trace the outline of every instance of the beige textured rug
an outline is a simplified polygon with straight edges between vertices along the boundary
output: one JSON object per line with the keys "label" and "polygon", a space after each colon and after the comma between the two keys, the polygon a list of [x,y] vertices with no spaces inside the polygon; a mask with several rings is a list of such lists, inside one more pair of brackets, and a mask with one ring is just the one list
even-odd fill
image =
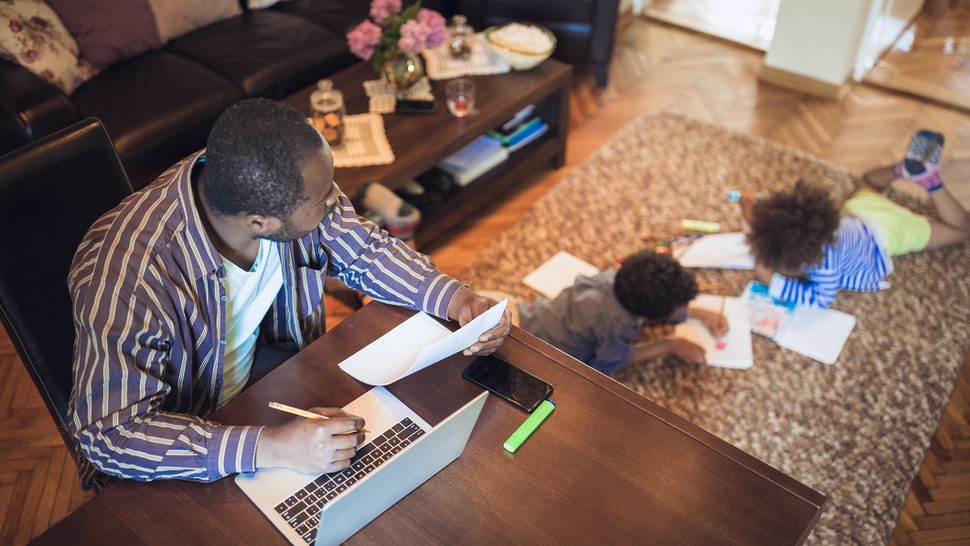
{"label": "beige textured rug", "polygon": [[[753,340],[755,366],[748,370],[690,366],[671,358],[635,364],[613,376],[639,393],[830,497],[809,544],[887,544],[911,483],[915,477],[970,346],[970,282],[966,277],[970,246],[959,246],[896,258],[891,289],[876,293],[840,292],[833,307],[854,314],[858,322],[837,363],[829,367],[756,336]],[[474,288],[503,290],[528,300],[538,296],[520,280],[561,248],[599,267],[612,267],[617,257],[642,247],[643,235],[678,235],[682,218],[719,221],[726,232],[741,229],[737,207],[724,198],[729,190],[745,187],[766,191],[792,184],[802,176],[845,196],[852,190],[855,173],[812,156],[739,133],[672,114],[643,116],[629,124],[551,191],[536,202],[519,223],[492,242],[459,277]],[[725,281],[737,296],[750,277],[747,271],[698,270],[698,281]],[[889,196],[922,212],[930,211],[927,195],[898,181]]]}

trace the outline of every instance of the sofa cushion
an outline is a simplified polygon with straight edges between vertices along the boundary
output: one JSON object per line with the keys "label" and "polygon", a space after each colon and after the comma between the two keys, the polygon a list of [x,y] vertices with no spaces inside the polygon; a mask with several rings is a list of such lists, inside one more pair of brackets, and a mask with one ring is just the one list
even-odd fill
{"label": "sofa cushion", "polygon": [[159,34],[163,43],[180,36],[213,23],[239,15],[242,11],[238,0],[148,0],[154,13]]}
{"label": "sofa cushion", "polygon": [[[96,78],[78,88],[73,97],[80,117],[96,117],[103,122],[122,159],[149,152],[168,140],[186,138],[182,135],[195,127],[202,127],[203,134],[208,131],[215,119],[226,107],[243,98],[241,91],[232,83],[187,59],[162,51],[152,51],[118,63],[106,69]],[[190,146],[198,147],[197,141]]]}
{"label": "sofa cushion", "polygon": [[274,4],[272,10],[292,14],[313,22],[345,38],[347,33],[358,24],[368,18],[370,3],[365,1],[349,2],[322,2],[318,0],[288,0]]}
{"label": "sofa cushion", "polygon": [[242,15],[209,26],[171,41],[164,49],[191,59],[237,84],[247,96],[261,96],[273,98],[283,98],[323,77],[352,64],[355,60],[350,54],[344,38],[306,20],[273,10],[248,11]]}
{"label": "sofa cushion", "polygon": [[168,40],[209,24],[242,13],[238,0],[209,0],[202,2],[195,0],[128,0],[120,2],[111,2],[103,0],[48,0],[77,41],[80,47],[81,57],[91,62],[96,68],[101,69],[144,52],[160,48]]}
{"label": "sofa cushion", "polygon": [[153,13],[147,1],[141,0],[118,2],[106,2],[102,0],[47,0],[76,39],[80,47],[81,57],[89,61],[98,69],[102,69],[118,61],[161,46],[161,42],[155,25]]}
{"label": "sofa cushion", "polygon": [[47,4],[39,0],[15,0],[11,2],[0,2],[0,57],[19,64],[31,72],[54,85],[69,96],[78,86],[98,72],[90,63],[79,58],[79,46],[57,15]]}

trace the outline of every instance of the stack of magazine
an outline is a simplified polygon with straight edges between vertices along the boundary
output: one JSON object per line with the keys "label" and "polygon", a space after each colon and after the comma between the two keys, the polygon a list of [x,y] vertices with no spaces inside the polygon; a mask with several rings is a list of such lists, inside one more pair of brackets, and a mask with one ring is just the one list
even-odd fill
{"label": "stack of magazine", "polygon": [[457,185],[464,186],[476,179],[483,174],[508,159],[509,153],[499,140],[483,135],[457,152],[446,158],[436,167],[450,176]]}
{"label": "stack of magazine", "polygon": [[490,131],[487,135],[499,141],[512,153],[518,150],[537,139],[548,131],[548,124],[535,114],[535,105],[530,105],[523,109],[497,129]]}
{"label": "stack of magazine", "polygon": [[510,154],[532,142],[548,131],[548,125],[535,114],[535,105],[529,105],[518,112],[499,127],[487,133],[445,159],[437,165],[437,169],[443,172],[459,186],[465,186],[509,158]]}

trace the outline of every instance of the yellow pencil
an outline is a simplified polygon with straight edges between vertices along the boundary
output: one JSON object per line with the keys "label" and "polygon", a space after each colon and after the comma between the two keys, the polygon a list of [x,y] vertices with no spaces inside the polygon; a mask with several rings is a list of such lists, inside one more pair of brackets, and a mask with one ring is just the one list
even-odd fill
{"label": "yellow pencil", "polygon": [[[277,402],[270,401],[267,405],[271,408],[306,418],[313,419],[329,419],[329,417]],[[360,432],[367,433],[370,431],[364,428],[350,431],[346,433],[353,433]]]}

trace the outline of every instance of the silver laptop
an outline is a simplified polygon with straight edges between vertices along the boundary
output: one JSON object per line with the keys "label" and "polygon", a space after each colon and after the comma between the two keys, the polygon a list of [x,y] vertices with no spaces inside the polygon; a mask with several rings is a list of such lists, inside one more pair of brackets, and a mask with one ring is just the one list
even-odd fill
{"label": "silver laptop", "polygon": [[342,471],[316,475],[300,473],[284,469],[270,469],[237,475],[235,479],[238,486],[284,535],[294,544],[328,545],[341,543],[459,456],[462,452],[487,398],[487,390],[432,428],[413,411],[383,387],[375,387],[343,408],[350,413],[363,417],[369,430],[350,467]]}

